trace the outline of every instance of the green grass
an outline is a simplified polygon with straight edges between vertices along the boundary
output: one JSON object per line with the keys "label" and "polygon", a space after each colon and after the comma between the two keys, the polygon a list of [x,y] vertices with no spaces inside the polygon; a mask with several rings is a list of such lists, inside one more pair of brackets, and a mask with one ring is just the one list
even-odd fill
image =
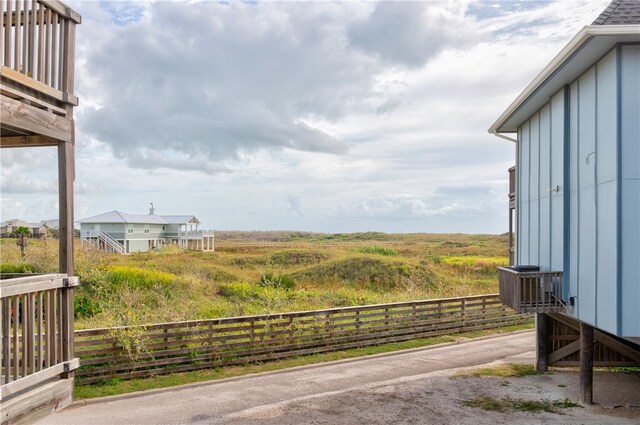
{"label": "green grass", "polygon": [[635,375],[639,377],[640,377],[640,367],[613,367],[609,368],[611,371],[625,373]]}
{"label": "green grass", "polygon": [[[422,234],[390,234],[375,232],[344,234],[328,234],[301,232],[218,232],[216,252],[186,252],[172,246],[156,252],[120,255],[80,249],[76,243],[75,269],[82,285],[75,290],[79,300],[76,324],[78,329],[274,313],[485,294],[494,293],[498,290],[496,266],[506,264],[507,240],[506,235]],[[52,272],[57,270],[57,240],[31,240],[24,261],[13,239],[1,239],[0,264],[4,270],[31,270],[35,272]],[[137,314],[127,316],[127,309]]]}
{"label": "green grass", "polygon": [[274,371],[294,367],[360,357],[368,355],[379,354],[452,342],[459,341],[461,337],[474,338],[495,334],[515,331],[532,328],[530,324],[503,327],[499,329],[469,332],[462,334],[418,339],[402,342],[398,342],[332,352],[315,354],[261,363],[255,363],[239,366],[231,366],[158,376],[146,378],[127,380],[112,379],[104,383],[83,385],[81,378],[77,378],[75,389],[75,399],[85,399],[108,396],[152,389],[163,388],[205,381],[235,377],[256,373]]}
{"label": "green grass", "polygon": [[462,372],[458,376],[490,377],[506,378],[509,377],[521,377],[542,374],[543,372],[537,372],[532,365],[526,364],[506,364],[488,368],[483,368]]}
{"label": "green grass", "polygon": [[398,255],[398,251],[391,248],[387,248],[379,246],[363,246],[365,247],[360,247],[355,251],[361,252],[367,254],[371,254],[389,256],[394,256]]}
{"label": "green grass", "polygon": [[534,400],[514,399],[509,397],[503,398],[496,398],[489,396],[483,396],[472,399],[463,401],[464,406],[479,408],[488,411],[503,413],[511,411],[538,412],[540,411],[557,413],[559,409],[581,407],[567,399],[561,400],[550,400],[546,399],[540,400]]}

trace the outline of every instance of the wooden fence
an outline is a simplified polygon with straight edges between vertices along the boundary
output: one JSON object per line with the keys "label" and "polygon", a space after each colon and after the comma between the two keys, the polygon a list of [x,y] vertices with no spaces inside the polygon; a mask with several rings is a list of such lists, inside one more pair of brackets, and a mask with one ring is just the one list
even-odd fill
{"label": "wooden fence", "polygon": [[497,294],[467,297],[328,309],[323,310],[169,323],[152,324],[147,326],[81,330],[75,332],[75,355],[81,359],[81,367],[76,375],[81,383],[92,383],[113,377],[125,379],[282,358],[408,340],[417,338],[493,328],[530,322],[531,316],[517,314],[502,305]]}

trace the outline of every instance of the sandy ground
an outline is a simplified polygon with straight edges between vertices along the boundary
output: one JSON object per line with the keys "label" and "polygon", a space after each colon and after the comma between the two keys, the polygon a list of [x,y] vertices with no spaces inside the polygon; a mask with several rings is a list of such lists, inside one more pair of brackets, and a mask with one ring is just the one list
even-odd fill
{"label": "sandy ground", "polygon": [[464,374],[474,369],[508,363],[533,364],[534,333],[529,331],[470,341],[303,367],[187,386],[94,400],[76,405],[46,418],[40,424],[133,424],[137,425],[180,424],[368,424],[640,424],[640,376],[598,370],[594,378],[594,399],[597,405],[585,408],[567,408],[552,412],[489,412],[465,405],[464,401],[483,396],[532,400],[579,400],[577,370],[555,370],[549,374],[515,378],[475,377]]}
{"label": "sandy ground", "polygon": [[[258,424],[449,424],[640,424],[640,378],[632,375],[608,372],[597,372],[595,377],[596,389],[595,397],[597,404],[586,408],[579,407],[559,409],[555,412],[518,412],[498,413],[465,406],[463,402],[480,396],[505,397],[533,400],[568,400],[578,401],[578,374],[574,371],[556,370],[549,374],[516,378],[474,377],[457,375],[473,368],[467,368],[433,373],[400,382],[356,388],[334,394],[311,397],[245,410],[218,420],[211,418],[198,418],[192,423]],[[526,359],[508,359],[512,362]]]}

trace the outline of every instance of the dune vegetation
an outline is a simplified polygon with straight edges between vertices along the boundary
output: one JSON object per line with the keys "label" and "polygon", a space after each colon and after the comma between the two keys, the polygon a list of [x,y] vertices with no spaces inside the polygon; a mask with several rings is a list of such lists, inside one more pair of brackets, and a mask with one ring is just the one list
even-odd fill
{"label": "dune vegetation", "polygon": [[[92,249],[80,249],[76,243],[75,272],[81,279],[75,302],[76,329],[307,310],[324,308],[493,293],[497,292],[496,267],[507,263],[507,235],[417,234],[388,234],[375,232],[346,234],[322,234],[298,232],[218,232],[216,252],[190,252],[171,247],[154,252],[125,255],[109,254]],[[33,240],[23,259],[14,239],[2,239],[0,243],[2,272],[54,272],[57,268],[57,244],[55,240]]]}

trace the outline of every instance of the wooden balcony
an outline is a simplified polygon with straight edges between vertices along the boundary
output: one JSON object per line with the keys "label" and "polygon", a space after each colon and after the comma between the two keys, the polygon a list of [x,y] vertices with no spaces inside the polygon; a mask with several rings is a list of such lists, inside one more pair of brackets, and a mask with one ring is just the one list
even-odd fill
{"label": "wooden balcony", "polygon": [[0,315],[2,343],[0,353],[0,398],[2,405],[1,423],[32,423],[50,412],[53,408],[68,405],[73,399],[73,379],[66,379],[79,365],[79,360],[74,358],[73,341],[74,336],[73,301],[74,287],[78,285],[78,277],[69,277],[65,274],[22,275],[18,274],[1,274],[0,279]]}
{"label": "wooden balcony", "polygon": [[51,0],[9,0],[0,2],[4,26],[0,32],[0,52],[1,134],[1,147],[55,146],[62,142],[73,142],[73,107],[79,103],[74,93],[75,27],[81,19],[79,14],[59,1]]}
{"label": "wooden balcony", "polygon": [[0,417],[2,425],[33,423],[54,409],[68,405],[73,399],[74,371],[79,362],[73,358],[73,293],[79,279],[73,277],[73,225],[74,131],[73,108],[79,103],[74,91],[75,28],[80,22],[79,14],[57,0],[1,0],[0,5],[2,28],[0,36],[0,148],[44,146],[56,146],[58,155],[59,217],[59,275],[0,276],[0,317],[2,342],[0,346],[0,397],[2,405]]}
{"label": "wooden balcony", "polygon": [[566,311],[565,305],[562,301],[561,297],[563,273],[559,272],[521,271],[513,267],[498,267],[500,300],[503,304],[511,308],[518,313],[561,313]]}

